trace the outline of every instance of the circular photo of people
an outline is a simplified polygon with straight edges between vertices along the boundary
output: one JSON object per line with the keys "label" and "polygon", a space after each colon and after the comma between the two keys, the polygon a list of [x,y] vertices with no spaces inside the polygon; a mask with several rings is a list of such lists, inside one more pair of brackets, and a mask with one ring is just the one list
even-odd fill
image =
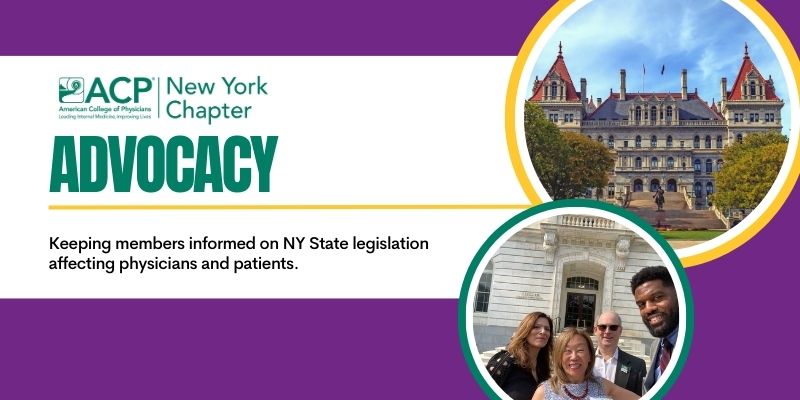
{"label": "circular photo of people", "polygon": [[542,19],[519,54],[516,94],[513,98],[516,143],[520,154],[520,166],[536,195],[543,200],[589,198],[627,209],[655,227],[689,267],[723,255],[750,237],[777,212],[797,178],[797,169],[792,173],[798,141],[798,92],[790,61],[797,57],[789,41],[779,39],[784,33],[761,6],[711,0],[689,0],[634,2],[619,0],[599,0],[556,4],[557,15]]}
{"label": "circular photo of people", "polygon": [[693,308],[687,279],[677,256],[651,226],[634,215],[607,204],[589,200],[562,200],[543,204],[518,214],[495,231],[476,254],[464,280],[459,303],[459,318],[462,348],[471,371],[490,398],[515,400],[604,398],[619,399],[652,398],[667,391],[679,374],[687,355],[692,334]]}

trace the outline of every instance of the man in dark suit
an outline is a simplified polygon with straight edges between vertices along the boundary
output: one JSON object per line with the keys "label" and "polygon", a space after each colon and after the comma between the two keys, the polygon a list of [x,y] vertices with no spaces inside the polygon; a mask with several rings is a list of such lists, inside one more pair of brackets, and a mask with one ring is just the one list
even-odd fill
{"label": "man in dark suit", "polygon": [[594,327],[594,333],[597,338],[598,345],[593,372],[595,376],[605,378],[626,389],[638,395],[642,395],[642,385],[646,370],[644,360],[625,352],[618,347],[619,340],[623,329],[620,316],[616,312],[608,311],[601,314]]}
{"label": "man in dark suit", "polygon": [[631,280],[631,289],[643,321],[652,336],[660,339],[656,343],[657,348],[653,356],[652,362],[644,383],[645,391],[650,390],[666,371],[671,359],[672,352],[678,338],[680,313],[677,295],[669,270],[664,266],[657,267],[646,267],[635,274]]}

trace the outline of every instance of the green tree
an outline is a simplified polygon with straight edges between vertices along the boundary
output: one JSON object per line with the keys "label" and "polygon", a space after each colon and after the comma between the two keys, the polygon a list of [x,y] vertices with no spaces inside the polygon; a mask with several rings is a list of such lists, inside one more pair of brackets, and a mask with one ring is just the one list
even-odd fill
{"label": "green tree", "polygon": [[605,188],[608,183],[609,172],[613,169],[614,160],[605,144],[573,132],[563,132],[564,138],[570,150],[569,160],[567,164],[570,190],[573,198],[585,194],[588,188]]}
{"label": "green tree", "polygon": [[613,157],[604,145],[573,132],[561,132],[556,125],[547,119],[542,109],[538,104],[525,102],[524,122],[526,142],[532,163],[540,181],[552,198],[559,199],[581,197],[592,187],[604,188],[608,181],[608,173],[613,166]]}
{"label": "green tree", "polygon": [[736,143],[726,148],[723,152],[723,168],[714,174],[717,187],[716,193],[712,195],[711,199],[718,208],[724,210],[733,208],[748,209],[753,209],[761,202],[773,184],[777,176],[785,157],[788,145],[788,138],[778,132],[753,133],[745,137],[742,143]]}
{"label": "green tree", "polygon": [[535,103],[525,102],[524,120],[525,136],[530,158],[540,181],[552,198],[565,198],[560,189],[566,180],[566,172],[563,167],[568,157],[568,149],[559,129],[547,119],[541,107]]}

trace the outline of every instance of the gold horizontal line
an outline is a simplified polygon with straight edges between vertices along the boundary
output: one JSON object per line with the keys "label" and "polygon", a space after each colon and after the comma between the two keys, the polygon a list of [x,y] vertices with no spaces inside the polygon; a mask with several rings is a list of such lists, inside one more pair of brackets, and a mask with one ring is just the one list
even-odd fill
{"label": "gold horizontal line", "polygon": [[533,204],[240,204],[236,205],[216,204],[89,204],[74,205],[54,204],[48,206],[48,210],[61,211],[91,210],[95,211],[142,210],[479,210],[502,209],[528,209]]}

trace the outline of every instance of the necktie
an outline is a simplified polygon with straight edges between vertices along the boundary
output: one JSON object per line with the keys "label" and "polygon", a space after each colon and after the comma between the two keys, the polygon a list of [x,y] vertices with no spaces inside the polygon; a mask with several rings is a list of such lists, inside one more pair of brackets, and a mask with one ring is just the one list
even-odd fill
{"label": "necktie", "polygon": [[666,339],[662,339],[661,350],[659,360],[659,368],[662,374],[663,374],[666,369],[671,357],[671,352],[673,348],[672,344]]}

